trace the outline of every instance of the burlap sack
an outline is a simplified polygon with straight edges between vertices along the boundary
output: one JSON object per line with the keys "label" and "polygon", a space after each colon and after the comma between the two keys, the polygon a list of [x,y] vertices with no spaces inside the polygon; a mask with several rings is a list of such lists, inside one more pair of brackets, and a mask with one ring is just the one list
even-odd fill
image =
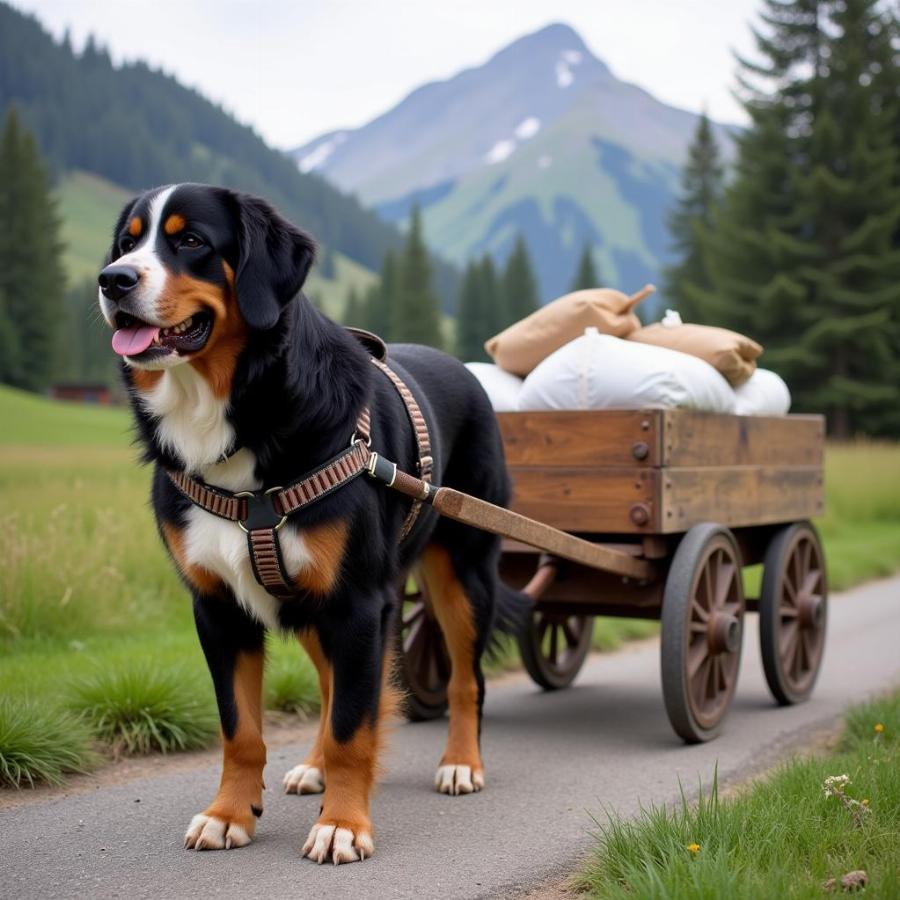
{"label": "burlap sack", "polygon": [[574,292],[559,298],[522,320],[510,326],[486,342],[485,349],[500,367],[508,372],[524,377],[553,352],[583,334],[586,327],[595,327],[601,333],[624,338],[640,327],[640,322],[632,309],[656,289],[649,284],[640,291],[630,296],[613,289],[591,289]]}
{"label": "burlap sack", "polygon": [[734,388],[746,382],[756,369],[756,360],[763,348],[756,342],[738,333],[722,328],[692,324],[670,325],[655,324],[634,330],[627,339],[683,352],[703,359],[719,371]]}

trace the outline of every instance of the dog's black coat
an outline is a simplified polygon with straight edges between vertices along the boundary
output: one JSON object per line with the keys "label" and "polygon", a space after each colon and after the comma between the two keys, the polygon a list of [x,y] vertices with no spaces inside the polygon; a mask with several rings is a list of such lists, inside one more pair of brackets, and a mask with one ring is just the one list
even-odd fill
{"label": "dog's black coat", "polygon": [[[366,350],[349,333],[322,314],[299,291],[313,260],[313,240],[277,215],[265,201],[209,186],[181,185],[167,201],[204,239],[204,248],[188,252],[159,230],[156,251],[168,270],[220,285],[225,277],[223,262],[233,270],[240,313],[250,329],[233,377],[229,414],[238,446],[250,449],[257,459],[256,474],[265,487],[288,484],[348,446],[358,414],[367,403],[372,411],[372,449],[414,473],[418,450],[405,408],[391,382],[371,364]],[[398,538],[410,501],[363,476],[290,517],[300,530],[335,520],[349,523],[349,536],[340,577],[332,593],[324,598],[303,593],[279,604],[279,623],[287,631],[315,627],[334,672],[333,730],[338,741],[348,738],[377,710],[383,657],[393,632],[398,587],[408,566],[429,543],[444,547],[472,605],[477,633],[476,677],[483,695],[483,682],[477,661],[494,623],[522,606],[519,596],[502,585],[497,578],[498,538],[439,517],[425,506],[410,537],[401,546]],[[497,424],[490,403],[476,380],[458,361],[434,349],[412,345],[390,345],[388,362],[416,396],[428,423],[434,454],[434,481],[504,506],[510,491]],[[213,676],[226,737],[235,730],[235,711],[231,676],[238,652],[262,647],[264,629],[224,589],[211,597],[192,588],[197,629]],[[158,523],[183,528],[190,504],[171,484],[163,470],[181,468],[181,461],[157,441],[154,423],[138,399],[130,369],[122,367],[146,460],[156,465],[151,499]],[[155,192],[133,200],[119,218],[109,260],[114,261],[129,248],[128,222],[145,215]]]}

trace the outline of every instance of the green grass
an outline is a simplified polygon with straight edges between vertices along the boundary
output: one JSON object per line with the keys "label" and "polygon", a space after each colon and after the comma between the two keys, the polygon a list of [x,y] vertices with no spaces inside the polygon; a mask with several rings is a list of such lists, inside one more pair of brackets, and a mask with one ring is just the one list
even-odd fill
{"label": "green grass", "polygon": [[66,773],[87,771],[96,760],[90,748],[91,735],[85,724],[78,719],[42,703],[0,697],[0,786],[17,788],[34,785],[40,782],[60,783]]}
{"label": "green grass", "polygon": [[76,683],[71,687],[67,705],[72,712],[78,714],[97,738],[106,744],[115,756],[191,750],[209,745],[217,733],[218,721],[210,703],[194,689],[191,674],[184,668],[161,668],[147,661],[139,661],[119,668],[97,670],[93,675]]}
{"label": "green grass", "polygon": [[84,172],[77,171],[67,175],[60,182],[57,193],[62,224],[62,238],[65,245],[63,260],[70,284],[75,284],[87,279],[95,278],[101,263],[110,245],[113,227],[122,208],[133,194],[101,178]]}
{"label": "green grass", "polygon": [[[791,761],[765,780],[727,801],[720,798],[715,784],[694,803],[645,808],[634,821],[612,816],[598,828],[596,847],[579,875],[580,887],[591,897],[635,900],[673,898],[729,898],[735,900],[775,897],[791,900],[823,897],[823,882],[855,870],[866,870],[869,881],[865,897],[897,898],[900,867],[900,694],[859,707],[851,714],[839,749],[826,757]],[[836,797],[826,797],[822,786],[827,777],[845,774],[852,779],[845,793],[858,802],[866,799],[869,812],[860,815],[861,822]],[[880,735],[874,731],[877,722],[885,728]]]}

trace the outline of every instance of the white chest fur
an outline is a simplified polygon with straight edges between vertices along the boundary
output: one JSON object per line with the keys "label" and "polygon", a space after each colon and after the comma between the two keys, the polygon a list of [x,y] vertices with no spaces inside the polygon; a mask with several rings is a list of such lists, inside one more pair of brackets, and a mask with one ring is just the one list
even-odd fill
{"label": "white chest fur", "polygon": [[[203,378],[187,365],[166,372],[155,389],[142,397],[143,406],[157,419],[156,429],[159,440],[179,456],[188,471],[199,475],[209,484],[232,491],[255,490],[261,486],[254,474],[256,460],[252,452],[243,448],[226,460],[219,462],[232,444],[235,435],[226,415],[227,403],[215,397]],[[266,627],[273,630],[278,627],[277,611],[279,602],[260,586],[254,577],[249,557],[246,534],[236,523],[222,519],[192,505],[188,511],[184,542],[186,562],[216,574],[228,585],[243,608]],[[279,533],[283,558],[288,574],[293,578],[312,561],[302,535],[288,524]]]}
{"label": "white chest fur", "polygon": [[[277,612],[279,601],[267,592],[255,579],[249,557],[246,534],[233,522],[219,518],[193,505],[188,512],[184,547],[187,562],[217,574],[228,585],[243,608],[267,628],[274,630],[278,627]],[[258,489],[261,485],[254,477],[255,458],[249,450],[242,449],[225,462],[206,467],[201,475],[207,483],[233,491]],[[293,578],[312,561],[301,533],[287,524],[279,533],[283,558],[288,574]]]}

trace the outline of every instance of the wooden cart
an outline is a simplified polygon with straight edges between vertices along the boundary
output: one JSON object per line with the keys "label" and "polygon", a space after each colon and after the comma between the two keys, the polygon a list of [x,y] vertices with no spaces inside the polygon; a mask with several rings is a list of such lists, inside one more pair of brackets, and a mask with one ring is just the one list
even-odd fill
{"label": "wooden cart", "polygon": [[[526,590],[537,602],[530,624],[519,640],[522,662],[535,682],[549,691],[571,685],[590,649],[595,615],[661,619],[661,673],[665,706],[673,728],[686,742],[706,741],[719,733],[738,680],[745,612],[758,612],[762,655],[768,685],[779,704],[794,704],[810,696],[821,664],[827,616],[827,586],[824,555],[817,532],[808,520],[824,511],[823,457],[825,424],[821,416],[743,417],[678,410],[614,410],[590,412],[529,412],[497,414],[514,487],[513,510],[590,541],[597,549],[587,564],[505,539],[500,570],[507,583]],[[412,720],[432,718],[445,713],[449,665],[442,638],[424,592],[405,594],[401,627],[401,670],[408,689],[407,713]],[[742,567],[763,563],[759,597],[744,597]]]}

